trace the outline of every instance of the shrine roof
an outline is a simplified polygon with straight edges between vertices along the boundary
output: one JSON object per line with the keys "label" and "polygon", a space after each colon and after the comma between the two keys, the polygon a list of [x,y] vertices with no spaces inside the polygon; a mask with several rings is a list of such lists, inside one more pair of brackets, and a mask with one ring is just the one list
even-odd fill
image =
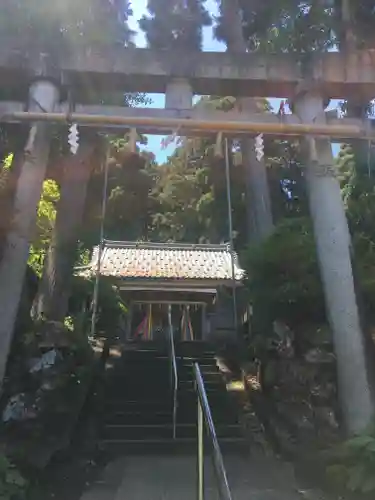
{"label": "shrine roof", "polygon": [[[164,243],[106,242],[102,252],[100,270],[101,276],[105,276],[125,279],[180,280],[204,280],[227,281],[233,279],[232,268],[232,255],[233,255],[235,280],[240,281],[244,276],[244,272],[238,265],[237,256],[231,252],[230,246],[226,244],[216,245],[204,245]],[[95,274],[98,265],[99,247],[94,247],[92,259],[84,274]]]}

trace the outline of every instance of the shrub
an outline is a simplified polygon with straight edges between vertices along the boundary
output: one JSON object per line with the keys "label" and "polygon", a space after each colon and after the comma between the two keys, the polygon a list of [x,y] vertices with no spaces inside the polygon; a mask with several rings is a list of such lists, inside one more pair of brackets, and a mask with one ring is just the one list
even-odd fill
{"label": "shrub", "polygon": [[27,486],[27,481],[22,475],[17,468],[4,454],[0,454],[0,496],[1,500],[19,500],[25,497]]}
{"label": "shrub", "polygon": [[[284,320],[289,326],[293,327],[301,323],[321,324],[326,321],[324,298],[316,252],[312,224],[308,218],[303,217],[283,220],[268,239],[259,245],[249,247],[242,256],[241,262],[246,269],[248,278],[247,283],[252,301],[271,322],[276,319]],[[374,235],[367,232],[358,227],[354,227],[352,240],[354,249],[356,277],[360,286],[361,298],[368,319],[375,321],[375,248]],[[353,214],[348,213],[349,219]]]}
{"label": "shrub", "polygon": [[242,261],[249,277],[247,282],[251,297],[254,304],[260,304],[264,314],[272,321],[276,319],[284,319],[291,326],[300,322],[320,322],[325,315],[323,293],[319,274],[312,228],[310,221],[306,218],[298,218],[284,221],[278,225],[273,234],[264,242],[260,245],[249,248],[242,257]]}
{"label": "shrub", "polygon": [[333,463],[327,467],[327,472],[328,478],[338,486],[342,486],[351,491],[358,493],[375,493],[375,478],[374,474],[375,466],[375,422],[366,432],[347,441],[331,452],[331,459]]}

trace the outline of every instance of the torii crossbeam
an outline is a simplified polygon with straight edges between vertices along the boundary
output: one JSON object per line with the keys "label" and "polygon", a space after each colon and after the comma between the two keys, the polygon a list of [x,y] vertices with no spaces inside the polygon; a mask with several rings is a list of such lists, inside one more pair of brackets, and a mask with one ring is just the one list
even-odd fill
{"label": "torii crossbeam", "polygon": [[188,79],[195,94],[206,95],[265,97],[290,97],[299,83],[308,80],[314,83],[325,96],[331,98],[345,98],[350,94],[369,100],[375,96],[375,50],[365,50],[348,54],[335,52],[312,55],[308,63],[301,54],[238,54],[218,52],[155,51],[150,49],[112,47],[107,49],[93,50],[89,51],[77,48],[69,54],[62,54],[58,60],[47,55],[24,53],[4,49],[0,51],[0,88],[22,86],[22,82],[27,87],[33,77],[44,74],[55,77],[75,90],[76,102],[85,102],[96,93],[117,91],[132,92],[164,93],[167,85],[174,78],[184,78]]}
{"label": "torii crossbeam", "polygon": [[[168,117],[168,110],[152,110],[160,113],[150,113],[145,109],[132,109],[133,113],[126,113],[126,108],[112,108],[113,112],[118,114],[92,114],[88,113],[40,112],[15,111],[0,115],[0,122],[45,122],[65,124],[73,122],[77,124],[94,127],[99,130],[137,128],[143,133],[152,134],[163,134],[174,133],[187,136],[204,135],[208,136],[218,132],[229,136],[256,135],[260,133],[278,136],[298,136],[305,135],[327,137],[338,140],[353,138],[368,140],[375,140],[375,133],[374,120],[339,119],[331,118],[330,123],[310,124],[301,123],[294,115],[287,115],[281,119],[274,115],[232,113],[228,117],[226,112],[196,113],[187,110],[188,117],[183,115],[180,110],[180,117]],[[86,107],[86,111],[90,111],[90,107]]]}

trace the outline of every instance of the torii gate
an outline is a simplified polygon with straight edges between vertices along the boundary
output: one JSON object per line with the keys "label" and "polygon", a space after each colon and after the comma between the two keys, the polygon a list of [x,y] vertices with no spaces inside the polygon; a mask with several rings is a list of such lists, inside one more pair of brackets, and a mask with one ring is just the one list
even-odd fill
{"label": "torii gate", "polygon": [[[352,431],[363,429],[368,422],[373,406],[366,367],[364,347],[355,295],[350,255],[350,238],[338,180],[336,176],[329,138],[338,140],[352,138],[374,139],[375,133],[370,120],[339,119],[325,112],[326,99],[344,98],[351,94],[370,101],[375,95],[375,51],[371,50],[348,53],[329,53],[313,55],[309,65],[301,65],[297,54],[260,55],[256,54],[196,53],[114,48],[95,52],[75,51],[57,61],[44,54],[23,54],[8,50],[0,51],[0,88],[11,89],[13,102],[0,102],[0,121],[31,121],[32,126],[21,178],[17,190],[16,211],[27,203],[36,207],[39,200],[47,162],[49,146],[44,122],[64,122],[95,127],[99,129],[136,127],[140,132],[150,133],[209,134],[221,132],[225,135],[237,136],[241,134],[308,135],[304,143],[306,156],[306,178],[328,313],[333,331],[338,362],[339,383],[347,422],[351,422]],[[294,114],[280,119],[274,115],[214,112],[192,109],[193,93],[204,95],[211,94],[224,96],[277,97],[288,98]],[[22,280],[14,279],[14,268],[0,263],[0,280],[9,282],[8,290],[2,287],[0,295],[0,381],[3,377],[16,313]],[[166,92],[166,109],[127,109],[85,104],[88,92],[91,97],[104,92]],[[24,262],[17,269],[18,277],[23,277],[26,267],[30,234],[35,224],[35,213],[29,213],[27,218],[16,218],[2,262]],[[67,92],[74,98],[68,104],[63,102]]]}

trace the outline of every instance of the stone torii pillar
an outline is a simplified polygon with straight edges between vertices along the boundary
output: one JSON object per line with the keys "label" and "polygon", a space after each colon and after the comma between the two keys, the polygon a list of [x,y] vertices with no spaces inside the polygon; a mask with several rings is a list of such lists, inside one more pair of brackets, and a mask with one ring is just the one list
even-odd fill
{"label": "stone torii pillar", "polygon": [[[316,138],[302,138],[302,144],[306,160],[305,169],[310,211],[313,222],[319,264],[329,322],[332,329],[337,362],[339,393],[346,429],[349,434],[354,434],[364,430],[374,416],[374,401],[370,383],[365,350],[365,341],[361,327],[356,297],[351,260],[350,244],[350,235],[340,188],[330,142],[328,139]],[[291,102],[292,111],[306,124],[324,121],[324,97],[312,89],[298,93]]]}
{"label": "stone torii pillar", "polygon": [[192,107],[193,93],[191,85],[187,79],[181,78],[175,78],[170,81],[167,86],[165,96],[165,109],[178,110],[191,109]]}
{"label": "stone torii pillar", "polygon": [[[46,123],[36,123],[31,126],[27,143],[24,150],[23,163],[15,195],[14,217],[9,234],[7,236],[6,244],[0,265],[0,390],[5,376],[6,366],[18,309],[23,287],[30,246],[35,229],[38,205],[46,172],[50,149],[50,125]],[[54,111],[59,98],[59,88],[47,78],[40,77],[31,84],[29,92],[29,110],[50,112]]]}

